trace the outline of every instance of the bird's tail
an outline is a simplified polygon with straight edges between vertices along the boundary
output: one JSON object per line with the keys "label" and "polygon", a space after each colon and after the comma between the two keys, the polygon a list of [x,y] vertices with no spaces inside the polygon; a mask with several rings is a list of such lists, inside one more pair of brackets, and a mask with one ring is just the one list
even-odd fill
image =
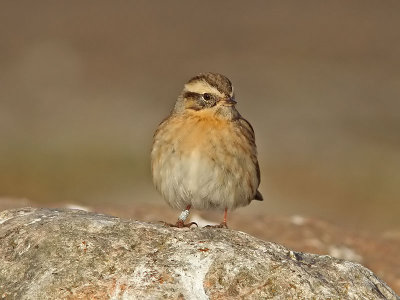
{"label": "bird's tail", "polygon": [[256,193],[255,197],[254,198],[254,199],[259,201],[263,201],[263,197],[261,193],[259,193],[261,192],[257,190]]}

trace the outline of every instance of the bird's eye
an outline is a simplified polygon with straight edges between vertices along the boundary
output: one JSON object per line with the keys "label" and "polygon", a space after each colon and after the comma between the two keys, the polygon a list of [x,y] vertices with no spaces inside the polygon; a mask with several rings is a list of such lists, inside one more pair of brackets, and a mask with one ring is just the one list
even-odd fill
{"label": "bird's eye", "polygon": [[206,100],[210,100],[211,99],[211,95],[207,93],[204,93],[203,95],[203,99]]}

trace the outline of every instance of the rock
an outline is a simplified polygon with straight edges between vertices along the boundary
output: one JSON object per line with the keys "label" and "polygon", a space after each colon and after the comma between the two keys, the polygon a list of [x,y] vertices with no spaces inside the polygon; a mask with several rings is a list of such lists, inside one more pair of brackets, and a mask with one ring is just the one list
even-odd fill
{"label": "rock", "polygon": [[359,264],[324,256],[291,251],[277,244],[263,241],[241,232],[225,229],[192,228],[188,229],[168,228],[156,223],[147,223],[122,219],[78,210],[61,209],[57,210],[25,208],[0,212],[0,299],[212,299],[400,299],[387,285],[369,270]]}

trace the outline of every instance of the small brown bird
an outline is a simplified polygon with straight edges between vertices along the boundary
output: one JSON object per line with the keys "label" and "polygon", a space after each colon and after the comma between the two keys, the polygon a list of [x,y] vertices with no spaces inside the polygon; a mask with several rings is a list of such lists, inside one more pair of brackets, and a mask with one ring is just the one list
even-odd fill
{"label": "small brown bird", "polygon": [[189,227],[195,223],[184,224],[190,209],[220,209],[225,211],[223,222],[215,227],[227,227],[227,211],[250,204],[251,200],[263,200],[261,193],[257,190],[260,183],[260,172],[258,163],[254,132],[250,123],[243,118],[236,109],[233,88],[229,79],[222,75],[214,73],[202,73],[188,81],[181,92],[169,117],[160,124],[155,133],[151,155],[151,164],[153,181],[156,188],[171,207],[183,210],[176,224],[170,226],[183,227]]}

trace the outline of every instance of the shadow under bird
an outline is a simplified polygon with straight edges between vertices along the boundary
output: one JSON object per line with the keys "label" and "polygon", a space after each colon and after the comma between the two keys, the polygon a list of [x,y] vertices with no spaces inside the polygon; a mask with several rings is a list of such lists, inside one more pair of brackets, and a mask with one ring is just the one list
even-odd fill
{"label": "shadow under bird", "polygon": [[260,170],[258,165],[254,131],[250,123],[242,117],[235,107],[236,103],[232,84],[228,78],[220,74],[214,73],[202,73],[188,80],[179,96],[171,113],[158,127],[154,135],[151,157],[151,165],[153,181],[156,188],[171,207],[183,210],[176,224],[166,224],[170,226],[183,227],[190,227],[194,222],[184,224],[191,208],[202,210],[207,209],[217,209],[224,210],[224,218],[222,223],[213,227],[227,227],[227,211],[250,204],[251,200],[264,200],[258,189],[260,182]]}

